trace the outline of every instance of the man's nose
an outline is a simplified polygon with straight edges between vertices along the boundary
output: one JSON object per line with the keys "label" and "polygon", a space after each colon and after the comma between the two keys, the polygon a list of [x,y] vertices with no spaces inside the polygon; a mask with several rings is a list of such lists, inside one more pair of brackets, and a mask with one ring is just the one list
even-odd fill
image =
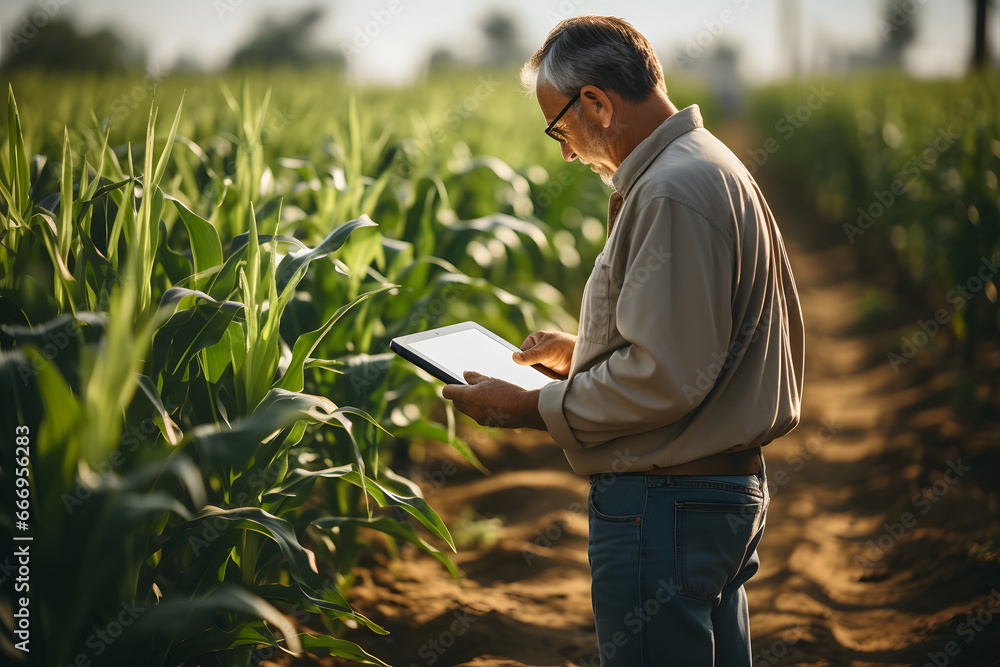
{"label": "man's nose", "polygon": [[576,153],[568,142],[563,142],[561,145],[561,149],[562,155],[565,161],[570,162],[577,158],[577,154]]}

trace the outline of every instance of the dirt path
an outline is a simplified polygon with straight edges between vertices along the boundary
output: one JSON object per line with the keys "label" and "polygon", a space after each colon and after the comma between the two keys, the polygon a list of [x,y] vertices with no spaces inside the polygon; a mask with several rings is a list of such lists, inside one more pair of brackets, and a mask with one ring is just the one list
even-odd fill
{"label": "dirt path", "polygon": [[864,285],[851,275],[851,250],[842,247],[806,254],[798,247],[792,258],[802,293],[808,336],[806,385],[802,423],[792,434],[766,448],[772,502],[761,552],[762,569],[749,588],[758,665],[987,665],[1000,655],[1000,622],[972,634],[960,630],[963,616],[989,608],[990,590],[1000,585],[1000,565],[969,552],[976,542],[987,543],[997,531],[997,424],[972,433],[945,406],[950,383],[947,373],[923,373],[912,367],[896,374],[885,355],[901,343],[893,333],[854,335],[845,314],[851,313]]}
{"label": "dirt path", "polygon": [[[978,549],[1000,536],[1000,422],[992,405],[992,417],[961,417],[949,406],[954,379],[935,355],[934,339],[907,364],[894,368],[887,355],[901,350],[900,329],[907,332],[935,311],[916,303],[903,305],[878,328],[857,326],[858,300],[871,287],[891,289],[885,270],[860,268],[858,247],[846,245],[840,235],[801,224],[793,215],[805,208],[776,197],[776,213],[786,224],[786,237],[801,296],[807,331],[807,362],[802,423],[793,433],[765,448],[772,501],[761,550],[762,569],[749,587],[756,665],[932,665],[992,665],[1000,658],[1000,569],[995,556]],[[972,392],[984,400],[995,393],[1000,366],[995,348],[985,367],[968,379]],[[979,617],[967,625],[967,614]]]}
{"label": "dirt path", "polygon": [[[1000,655],[1000,585],[996,543],[1000,542],[1000,421],[959,419],[947,405],[951,383],[928,348],[897,374],[885,356],[900,345],[897,321],[880,331],[858,331],[854,324],[857,299],[878,275],[861,276],[852,246],[822,244],[795,223],[783,225],[804,308],[807,330],[807,359],[803,419],[795,432],[765,448],[772,499],[760,553],[763,568],[748,586],[756,666],[991,665]],[[454,560],[464,575],[460,589],[436,561],[410,550],[394,561],[376,552],[359,572],[351,602],[392,631],[388,638],[358,637],[360,642],[395,666],[585,666],[598,664],[590,607],[586,509],[587,481],[571,473],[560,451],[544,436],[525,433],[501,443],[480,434],[473,444],[492,474],[484,478],[446,448],[433,445],[416,471],[431,502],[469,543]],[[985,396],[996,383],[1000,359],[993,358],[973,389]],[[502,519],[502,528],[468,516]],[[979,546],[994,540],[994,548],[983,553]]]}

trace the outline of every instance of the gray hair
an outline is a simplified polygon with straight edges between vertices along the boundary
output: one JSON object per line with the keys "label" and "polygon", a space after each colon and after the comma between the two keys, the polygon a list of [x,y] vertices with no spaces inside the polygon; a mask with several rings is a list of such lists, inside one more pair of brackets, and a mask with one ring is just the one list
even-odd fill
{"label": "gray hair", "polygon": [[644,101],[657,87],[666,92],[662,67],[647,39],[630,24],[620,18],[600,16],[581,16],[562,21],[549,33],[543,45],[521,69],[521,83],[531,92],[540,84],[552,85],[563,96],[574,97],[584,85],[593,85],[605,91],[613,91],[625,99],[634,102]]}

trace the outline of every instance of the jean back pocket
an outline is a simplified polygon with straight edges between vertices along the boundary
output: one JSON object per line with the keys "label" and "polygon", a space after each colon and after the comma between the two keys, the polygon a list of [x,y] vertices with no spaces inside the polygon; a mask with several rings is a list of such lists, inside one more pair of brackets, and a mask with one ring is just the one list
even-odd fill
{"label": "jean back pocket", "polygon": [[675,560],[678,591],[681,595],[703,600],[712,600],[718,598],[726,584],[733,580],[739,572],[747,556],[748,549],[759,528],[764,509],[763,499],[759,502],[741,503],[698,502],[675,502]]}

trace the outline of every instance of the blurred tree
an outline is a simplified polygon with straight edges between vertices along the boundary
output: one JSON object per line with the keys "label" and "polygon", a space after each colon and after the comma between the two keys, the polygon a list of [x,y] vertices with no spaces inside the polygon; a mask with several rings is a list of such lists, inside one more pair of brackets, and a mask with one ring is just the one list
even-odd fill
{"label": "blurred tree", "polygon": [[230,61],[229,66],[235,68],[251,66],[261,66],[268,67],[282,65],[304,66],[333,65],[342,68],[346,66],[346,57],[342,52],[322,49],[314,44],[311,37],[314,28],[323,19],[324,11],[321,7],[312,7],[293,15],[283,22],[270,17],[262,21],[256,33],[235,52]]}
{"label": "blurred tree", "polygon": [[989,64],[988,35],[988,22],[989,10],[993,0],[974,0],[975,6],[974,49],[972,63],[973,69],[985,68]]}
{"label": "blurred tree", "polygon": [[521,44],[520,32],[516,18],[502,9],[494,8],[482,19],[478,26],[485,40],[479,56],[468,57],[458,54],[447,46],[439,46],[432,51],[428,59],[426,68],[428,72],[433,72],[480,67],[503,68],[515,65],[520,66],[530,54]]}
{"label": "blurred tree", "polygon": [[527,58],[527,54],[521,44],[518,25],[514,16],[502,9],[494,8],[490,12],[480,24],[480,28],[487,40],[483,64],[489,67],[503,67],[516,64],[520,65]]}
{"label": "blurred tree", "polygon": [[179,56],[170,69],[172,72],[179,73],[185,73],[192,74],[205,71],[204,70],[201,64],[190,55],[186,53],[184,53]]}
{"label": "blurred tree", "polygon": [[145,57],[141,50],[128,44],[122,37],[108,27],[91,34],[82,34],[71,20],[62,18],[51,18],[42,25],[30,14],[15,23],[12,30],[6,26],[3,52],[0,62],[4,71],[31,68],[40,68],[55,71],[93,71],[102,73],[144,67]]}
{"label": "blurred tree", "polygon": [[436,72],[453,69],[460,63],[452,50],[446,47],[437,47],[431,54],[428,60],[427,70],[431,72]]}
{"label": "blurred tree", "polygon": [[878,55],[882,65],[898,68],[903,66],[903,55],[906,49],[916,39],[915,13],[902,9],[900,5],[893,1],[886,2],[885,16],[880,25],[884,37],[884,41],[879,50]]}
{"label": "blurred tree", "polygon": [[916,38],[916,13],[921,5],[917,3],[901,3],[894,0],[886,0],[884,4],[884,13],[876,22],[883,41],[875,48],[846,54],[845,61],[849,70],[864,70],[889,68],[898,69],[903,67],[903,57],[906,50]]}

